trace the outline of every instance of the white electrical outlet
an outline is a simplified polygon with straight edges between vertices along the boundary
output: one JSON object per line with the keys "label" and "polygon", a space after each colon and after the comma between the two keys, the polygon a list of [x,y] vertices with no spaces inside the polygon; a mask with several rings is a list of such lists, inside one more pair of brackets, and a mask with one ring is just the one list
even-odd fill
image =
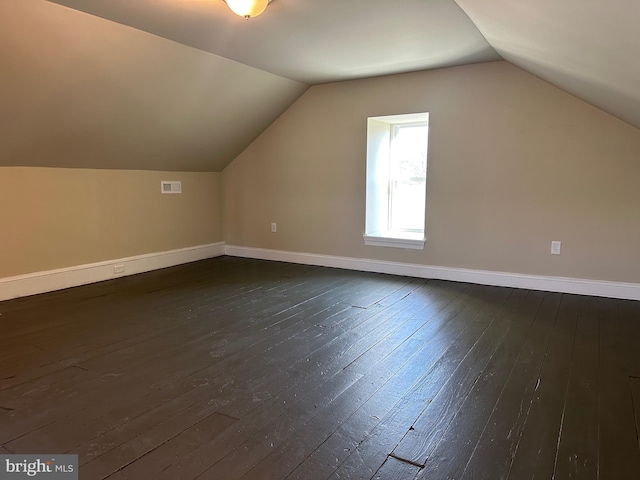
{"label": "white electrical outlet", "polygon": [[562,254],[561,253],[561,241],[552,241],[551,244],[551,254],[558,255]]}
{"label": "white electrical outlet", "polygon": [[271,225],[271,231],[272,233],[276,233],[277,229],[277,226],[275,222],[272,222]]}
{"label": "white electrical outlet", "polygon": [[125,266],[123,265],[115,265],[113,268],[114,274],[121,274],[125,272]]}

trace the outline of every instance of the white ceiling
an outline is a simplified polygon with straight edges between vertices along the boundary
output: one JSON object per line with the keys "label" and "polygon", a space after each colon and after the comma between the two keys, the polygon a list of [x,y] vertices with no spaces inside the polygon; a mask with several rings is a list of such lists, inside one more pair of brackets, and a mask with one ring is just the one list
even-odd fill
{"label": "white ceiling", "polygon": [[618,117],[640,129],[640,1],[633,0],[456,0],[493,47],[504,59]]}
{"label": "white ceiling", "polygon": [[306,85],[125,26],[42,0],[0,0],[0,165],[89,168],[204,171],[220,171],[228,164],[307,89]]}
{"label": "white ceiling", "polygon": [[274,0],[263,15],[248,21],[234,15],[221,0],[0,0],[0,143],[0,165],[30,165],[99,168],[130,168],[167,170],[220,171],[312,84],[504,59],[640,128],[640,1],[631,0]]}
{"label": "white ceiling", "polygon": [[221,0],[51,0],[291,79],[309,84],[496,60],[502,58],[638,127],[640,122],[640,3],[636,0],[300,0],[274,0],[262,16],[247,21],[232,14]]}
{"label": "white ceiling", "polygon": [[311,84],[496,60],[501,60],[468,17],[453,0],[274,0],[263,15],[247,21],[233,14],[222,0],[51,0],[58,3],[114,21],[281,76],[304,83]]}

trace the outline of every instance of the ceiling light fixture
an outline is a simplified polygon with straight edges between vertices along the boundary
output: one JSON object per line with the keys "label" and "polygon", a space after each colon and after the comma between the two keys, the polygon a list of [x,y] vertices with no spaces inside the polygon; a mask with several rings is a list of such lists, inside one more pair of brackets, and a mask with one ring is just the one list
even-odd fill
{"label": "ceiling light fixture", "polygon": [[238,15],[247,19],[258,16],[264,12],[271,0],[225,0],[225,1],[231,10]]}

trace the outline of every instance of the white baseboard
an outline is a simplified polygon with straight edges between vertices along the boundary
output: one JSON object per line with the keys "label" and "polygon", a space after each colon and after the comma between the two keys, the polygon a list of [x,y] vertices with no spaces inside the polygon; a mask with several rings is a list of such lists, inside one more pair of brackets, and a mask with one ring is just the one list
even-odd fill
{"label": "white baseboard", "polygon": [[[30,295],[63,289],[67,288],[168,267],[223,255],[224,251],[224,242],[219,242],[211,244],[153,253],[83,265],[4,278],[0,278],[0,301]],[[124,266],[124,273],[114,273],[114,266]]]}
{"label": "white baseboard", "polygon": [[[77,286],[168,267],[223,255],[323,266],[371,272],[499,286],[634,300],[640,300],[640,284],[559,277],[555,277],[411,264],[356,258],[226,245],[222,242],[136,256],[5,278],[0,278],[0,301]],[[124,265],[125,273],[114,274],[114,266]]]}
{"label": "white baseboard", "polygon": [[224,249],[225,255],[322,266],[423,278],[457,281],[486,285],[499,286],[556,292],[635,300],[640,300],[640,284],[559,277],[540,276],[523,274],[411,264],[365,259],[283,251],[226,245]]}

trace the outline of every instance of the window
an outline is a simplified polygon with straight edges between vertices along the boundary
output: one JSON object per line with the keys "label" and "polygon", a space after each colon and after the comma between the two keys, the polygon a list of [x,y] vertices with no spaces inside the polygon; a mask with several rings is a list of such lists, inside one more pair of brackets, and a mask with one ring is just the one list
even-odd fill
{"label": "window", "polygon": [[424,243],[426,192],[426,175],[428,140],[428,113],[420,113],[368,118],[367,130],[366,228],[364,238],[365,244],[370,245],[417,249],[424,249]]}

